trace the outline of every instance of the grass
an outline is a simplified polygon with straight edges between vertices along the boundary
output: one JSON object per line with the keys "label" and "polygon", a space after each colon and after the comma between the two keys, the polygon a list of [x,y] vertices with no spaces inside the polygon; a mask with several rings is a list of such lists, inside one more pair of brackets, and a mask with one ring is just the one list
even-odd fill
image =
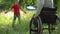
{"label": "grass", "polygon": [[[19,25],[18,20],[19,19],[16,20],[15,27],[14,26],[15,30],[11,27],[13,20],[13,12],[8,12],[6,15],[4,12],[0,13],[0,34],[29,34],[29,24],[30,20],[34,13],[34,11],[30,11],[28,12],[27,10],[27,14],[23,14],[25,13],[21,12],[21,23]],[[60,28],[59,30],[60,26],[60,21],[57,21],[58,30],[55,30],[57,31],[52,33],[54,34],[60,34]]]}
{"label": "grass", "polygon": [[29,32],[29,23],[31,18],[34,13],[35,12],[30,12],[32,11],[28,12],[26,13],[28,14],[23,14],[25,13],[21,12],[21,23],[19,25],[18,20],[19,19],[16,19],[15,28],[14,26],[15,30],[11,27],[13,20],[13,13],[11,12],[9,12],[6,14],[5,15],[3,11],[0,15],[0,34],[28,34]]}

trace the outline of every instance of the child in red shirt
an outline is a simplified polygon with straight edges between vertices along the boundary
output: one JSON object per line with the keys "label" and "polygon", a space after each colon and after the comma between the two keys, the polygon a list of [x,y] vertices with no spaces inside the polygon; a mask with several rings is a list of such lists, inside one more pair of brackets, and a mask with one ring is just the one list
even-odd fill
{"label": "child in red shirt", "polygon": [[[18,2],[15,2],[13,6],[10,8],[14,10],[14,17],[12,25],[13,28],[15,23],[16,18],[18,18],[20,24],[20,10],[22,10],[20,4],[19,6]],[[26,13],[25,10],[24,13]]]}
{"label": "child in red shirt", "polygon": [[10,8],[14,10],[14,15],[18,16],[20,14],[19,10],[20,11],[19,9],[21,9],[21,6],[19,4],[16,3]]}
{"label": "child in red shirt", "polygon": [[10,8],[14,10],[14,17],[12,25],[12,27],[14,27],[15,21],[18,16],[19,24],[20,22],[20,11],[21,7],[16,1],[15,4]]}
{"label": "child in red shirt", "polygon": [[[14,24],[17,17],[18,19],[20,24],[20,11],[21,7],[16,1],[15,4],[10,8],[14,10],[14,17],[12,27],[14,27]],[[24,12],[26,13],[25,10]]]}

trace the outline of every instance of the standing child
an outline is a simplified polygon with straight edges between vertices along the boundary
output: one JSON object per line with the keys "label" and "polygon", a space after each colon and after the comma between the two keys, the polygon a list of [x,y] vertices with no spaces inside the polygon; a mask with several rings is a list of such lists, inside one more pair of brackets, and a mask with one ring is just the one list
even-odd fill
{"label": "standing child", "polygon": [[[17,17],[18,19],[20,24],[20,14],[21,6],[17,3],[19,2],[15,2],[15,4],[10,8],[14,10],[14,17],[12,27],[14,27],[14,24]],[[26,12],[25,11],[25,13],[26,13]]]}
{"label": "standing child", "polygon": [[[10,8],[13,9],[14,13],[14,17],[12,25],[12,27],[14,27],[15,21],[17,17],[20,24],[20,10],[22,10],[22,9],[18,2],[16,1],[12,7]],[[26,13],[25,10],[24,13]]]}

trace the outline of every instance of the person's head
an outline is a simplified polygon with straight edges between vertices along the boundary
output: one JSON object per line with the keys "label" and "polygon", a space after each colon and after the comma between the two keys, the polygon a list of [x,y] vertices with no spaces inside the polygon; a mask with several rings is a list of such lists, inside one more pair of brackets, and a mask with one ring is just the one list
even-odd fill
{"label": "person's head", "polygon": [[15,4],[19,4],[19,0],[15,0]]}

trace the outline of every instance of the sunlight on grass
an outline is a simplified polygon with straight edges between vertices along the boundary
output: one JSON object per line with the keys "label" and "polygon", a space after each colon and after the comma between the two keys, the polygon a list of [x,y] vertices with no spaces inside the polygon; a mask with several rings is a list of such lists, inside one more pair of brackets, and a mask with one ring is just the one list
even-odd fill
{"label": "sunlight on grass", "polygon": [[6,18],[11,18],[9,17],[13,16],[13,12],[7,12],[9,13],[5,14]]}
{"label": "sunlight on grass", "polygon": [[[30,12],[32,11],[28,12],[28,10],[26,14],[22,11],[20,12],[21,14],[21,23],[19,25],[18,20],[17,18],[15,27],[16,31],[14,31],[12,27],[11,26],[11,25],[13,21],[13,15],[14,17],[13,12],[9,12],[5,14],[4,12],[0,13],[0,33],[2,34],[6,34],[6,32],[9,34],[19,34],[20,31],[20,34],[28,34],[29,32],[29,23],[31,18],[34,13],[35,12]],[[4,30],[4,31],[3,32],[3,30]]]}

